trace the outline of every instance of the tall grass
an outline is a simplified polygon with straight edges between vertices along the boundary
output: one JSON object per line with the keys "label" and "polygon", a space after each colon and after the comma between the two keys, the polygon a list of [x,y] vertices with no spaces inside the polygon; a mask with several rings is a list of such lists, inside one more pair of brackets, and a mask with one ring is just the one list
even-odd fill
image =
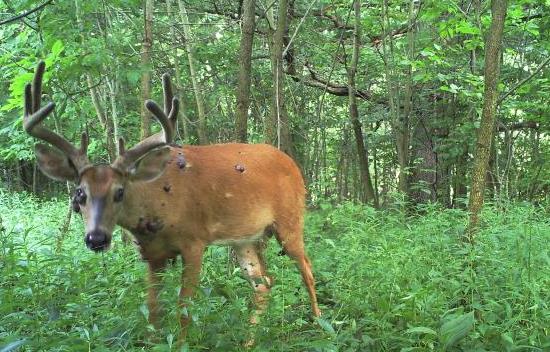
{"label": "tall grass", "polygon": [[[259,325],[250,328],[248,319],[252,290],[232,263],[225,247],[211,247],[205,256],[200,293],[189,308],[193,316],[186,347],[190,350],[239,351],[247,339],[254,335],[256,351],[541,351],[549,349],[550,303],[550,224],[547,210],[527,204],[514,204],[501,211],[488,206],[483,214],[485,223],[474,247],[466,247],[460,242],[467,216],[463,211],[427,206],[421,216],[407,216],[397,211],[377,212],[365,206],[348,203],[334,207],[329,205],[307,215],[306,245],[313,263],[323,318],[315,323],[310,318],[309,303],[297,269],[287,257],[278,255],[279,249],[275,241],[270,242],[267,255],[269,270],[276,277],[270,304]],[[0,193],[0,214],[2,221],[0,236],[0,350],[57,351],[168,351],[173,349],[177,333],[176,304],[179,287],[181,263],[169,268],[164,278],[165,285],[161,299],[165,308],[162,332],[153,332],[147,321],[148,312],[145,303],[145,266],[132,246],[122,246],[118,240],[112,251],[97,255],[84,248],[81,219],[75,218],[60,253],[55,253],[55,245],[67,206],[63,201],[42,201],[23,194]]]}

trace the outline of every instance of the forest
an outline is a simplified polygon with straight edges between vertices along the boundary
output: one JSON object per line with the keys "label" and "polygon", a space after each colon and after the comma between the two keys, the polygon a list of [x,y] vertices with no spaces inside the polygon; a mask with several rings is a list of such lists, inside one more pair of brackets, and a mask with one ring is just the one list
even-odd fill
{"label": "forest", "polygon": [[[80,0],[1,0],[0,15],[0,352],[27,351],[538,351],[550,350],[550,1],[546,0],[349,0],[241,0],[237,1],[153,0],[84,1]],[[56,104],[41,124],[75,145],[83,144],[93,165],[114,165],[125,150],[121,137],[129,147],[165,134],[164,146],[203,146],[230,143],[269,144],[290,156],[299,168],[306,186],[304,244],[312,265],[321,317],[314,317],[300,271],[274,238],[266,244],[267,271],[274,277],[268,302],[256,325],[250,323],[255,292],[239,268],[234,251],[224,245],[207,247],[196,292],[188,304],[178,307],[183,260],[174,261],[161,275],[161,326],[151,323],[148,270],[128,231],[116,227],[111,250],[95,254],[86,248],[86,225],[74,204],[79,182],[53,180],[41,171],[39,141],[23,120],[50,101]],[[170,140],[159,115],[170,115],[173,106],[179,106]],[[45,63],[41,92],[29,86],[41,61]],[[180,314],[188,314],[190,324],[184,342],[180,338]],[[177,105],[166,94],[168,73]],[[78,170],[75,160],[67,156],[62,162]],[[149,98],[165,108],[156,113]],[[235,170],[246,175],[244,166],[235,165]],[[244,189],[247,194],[262,193],[257,189]]]}

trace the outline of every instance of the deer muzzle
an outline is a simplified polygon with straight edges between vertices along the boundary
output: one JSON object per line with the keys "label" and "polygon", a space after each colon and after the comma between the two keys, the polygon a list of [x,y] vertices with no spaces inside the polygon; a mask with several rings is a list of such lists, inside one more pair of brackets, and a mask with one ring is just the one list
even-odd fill
{"label": "deer muzzle", "polygon": [[85,242],[87,247],[92,250],[96,252],[104,251],[110,247],[110,240],[111,236],[108,236],[107,233],[100,229],[95,229],[85,235]]}

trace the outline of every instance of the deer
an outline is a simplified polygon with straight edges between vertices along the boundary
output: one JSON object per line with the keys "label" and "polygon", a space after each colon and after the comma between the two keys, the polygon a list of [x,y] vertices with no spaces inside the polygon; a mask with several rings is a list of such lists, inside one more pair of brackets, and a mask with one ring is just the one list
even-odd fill
{"label": "deer", "polygon": [[263,253],[268,239],[274,235],[285,254],[295,261],[309,296],[313,317],[319,317],[321,312],[318,306],[311,262],[304,249],[303,233],[305,205],[305,187],[301,172],[291,157],[271,145],[230,143],[201,146],[180,146],[173,144],[180,101],[173,95],[169,74],[163,75],[164,109],[152,100],[146,100],[145,106],[161,125],[162,131],[145,138],[130,149],[126,149],[124,139],[118,139],[118,157],[110,164],[91,164],[87,154],[89,139],[86,132],[82,133],[79,148],[41,123],[56,107],[52,101],[41,107],[42,82],[46,64],[42,61],[37,66],[32,83],[25,86],[23,127],[28,134],[44,142],[35,144],[35,153],[40,170],[53,180],[73,182],[76,186],[73,198],[74,210],[81,213],[85,228],[84,241],[89,249],[95,252],[107,251],[111,247],[112,235],[117,225],[131,232],[136,246],[148,268],[148,286],[147,303],[149,311],[149,322],[158,330],[160,310],[158,299],[161,277],[169,261],[181,256],[183,265],[182,284],[178,299],[180,330],[179,343],[185,339],[191,315],[181,313],[199,285],[203,255],[208,245],[227,245],[232,247],[242,272],[254,290],[253,300],[255,311],[249,323],[257,324],[257,318],[266,308],[273,279],[267,272]]}

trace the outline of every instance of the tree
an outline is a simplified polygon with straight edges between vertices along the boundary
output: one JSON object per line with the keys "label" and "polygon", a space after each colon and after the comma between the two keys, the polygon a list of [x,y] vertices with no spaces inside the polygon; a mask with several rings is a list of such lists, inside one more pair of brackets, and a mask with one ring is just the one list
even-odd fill
{"label": "tree", "polygon": [[[144,102],[151,97],[151,53],[153,42],[153,36],[152,32],[153,26],[153,22],[154,0],[146,0],[144,4],[144,26],[141,59],[142,70],[141,85],[141,100]],[[143,104],[141,104],[141,138],[148,137],[151,133],[151,118],[150,114]]]}
{"label": "tree", "polygon": [[202,90],[202,86],[199,80],[196,61],[194,43],[186,7],[182,0],[178,0],[181,20],[184,33],[185,47],[187,52],[189,72],[195,96],[197,111],[197,129],[199,141],[200,144],[208,144],[208,138],[206,124],[206,112],[204,99]]}
{"label": "tree", "polygon": [[353,4],[355,16],[355,20],[353,36],[353,50],[351,62],[348,69],[348,85],[349,107],[350,117],[354,133],[359,160],[361,177],[364,189],[364,202],[371,203],[378,208],[378,201],[373,188],[370,174],[367,150],[363,138],[362,127],[359,118],[357,103],[355,78],[359,59],[359,53],[361,36],[360,27],[361,20],[360,11],[360,0],[355,0]]}
{"label": "tree", "polygon": [[507,8],[507,0],[492,0],[491,4],[492,20],[485,44],[485,83],[483,107],[480,125],[477,136],[471,186],[469,205],[470,217],[467,235],[467,240],[471,243],[473,242],[479,221],[479,213],[483,205],[486,176],[488,167],[495,124],[495,117],[497,105],[498,93],[497,86],[499,82],[503,32]]}
{"label": "tree", "polygon": [[240,43],[239,58],[239,69],[238,84],[236,94],[237,99],[235,121],[235,139],[240,142],[247,143],[247,129],[248,111],[250,103],[251,67],[251,60],[254,36],[255,18],[255,0],[243,0],[242,5],[242,34]]}
{"label": "tree", "polygon": [[285,86],[284,81],[283,56],[284,35],[287,27],[288,0],[280,0],[278,6],[278,11],[276,25],[273,16],[273,10],[270,9],[267,16],[269,28],[269,43],[272,77],[273,81],[271,107],[269,117],[266,121],[265,137],[267,142],[276,146],[288,154],[292,156],[294,153],[291,139],[288,112],[286,106],[284,91]]}

